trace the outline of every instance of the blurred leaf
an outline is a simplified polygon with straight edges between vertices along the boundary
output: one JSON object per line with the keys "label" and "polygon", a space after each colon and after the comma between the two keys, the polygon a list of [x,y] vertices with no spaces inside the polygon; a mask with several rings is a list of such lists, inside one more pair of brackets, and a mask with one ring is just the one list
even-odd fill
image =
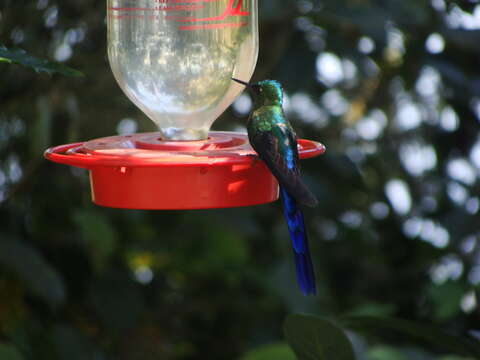
{"label": "blurred leaf", "polygon": [[371,348],[367,353],[368,359],[371,360],[410,360],[401,352],[391,347],[385,346],[378,346]]}
{"label": "blurred leaf", "polygon": [[435,318],[442,321],[452,318],[460,312],[460,304],[462,299],[466,292],[465,286],[458,282],[450,281],[440,285],[433,285],[428,289],[428,294],[434,306]]}
{"label": "blurred leaf", "polygon": [[[234,273],[237,273],[237,268],[243,266],[246,262],[248,258],[248,253],[247,246],[243,238],[235,231],[216,222],[215,225],[206,229],[204,235],[200,232],[201,242],[198,237],[191,237],[187,234],[183,236],[187,239],[181,245],[181,249],[177,254],[179,260],[178,265],[184,271],[191,271],[199,273],[217,273],[221,269],[225,275],[229,270],[234,269]],[[204,224],[198,224],[198,229],[204,228]]]}
{"label": "blurred leaf", "polygon": [[91,255],[94,260],[95,265],[98,270],[104,268],[109,258],[115,250],[117,235],[113,227],[105,216],[100,212],[93,210],[79,210],[74,215],[74,219],[79,229],[80,235],[83,240],[90,250]]}
{"label": "blurred leaf", "polygon": [[343,331],[331,322],[322,318],[306,315],[290,315],[285,322],[284,329],[285,336],[300,360],[353,360],[355,359],[351,343]]}
{"label": "blurred leaf", "polygon": [[45,150],[45,149],[51,145],[51,129],[52,117],[51,104],[46,96],[42,96],[38,98],[36,103],[37,115],[30,129],[29,138],[31,146],[31,155],[33,158],[37,158],[41,159],[41,155]]}
{"label": "blurred leaf", "polygon": [[480,357],[480,343],[465,338],[448,334],[436,327],[401,319],[363,316],[361,317],[347,317],[341,318],[341,323],[346,327],[357,331],[362,334],[369,333],[379,336],[387,335],[389,330],[406,336],[411,340],[419,341],[432,347],[438,349],[442,349],[446,352],[466,356]]}
{"label": "blurred leaf", "polygon": [[283,0],[282,2],[276,1],[263,1],[259,2],[259,13],[263,21],[277,21],[291,18],[294,13],[295,15],[295,0]]}
{"label": "blurred leaf", "polygon": [[[22,324],[17,324],[17,326],[11,328],[5,331],[5,333],[9,340],[12,344],[14,346],[21,351],[24,357],[31,358],[32,352],[32,345],[30,342],[29,335],[32,335],[27,332],[26,325],[28,324],[25,320]],[[38,355],[38,348],[36,352]],[[43,347],[46,348],[46,346]]]}
{"label": "blurred leaf", "polygon": [[[22,353],[26,359],[39,360],[58,360],[54,344],[53,333],[50,327],[46,328],[44,315],[31,312],[29,319],[18,326],[12,331],[8,332],[8,338]],[[60,314],[58,311],[56,315]]]}
{"label": "blurred leaf", "polygon": [[0,265],[18,276],[25,284],[27,291],[43,300],[53,307],[61,305],[65,299],[65,291],[63,283],[56,271],[52,268],[34,248],[20,242],[3,238],[0,242]]}
{"label": "blurred leaf", "polygon": [[45,72],[51,75],[51,74],[58,73],[67,76],[73,76],[77,77],[84,75],[79,71],[71,68],[59,63],[37,58],[32,56],[28,55],[26,51],[22,49],[7,49],[4,45],[0,43],[0,62],[3,62],[19,64],[32,69],[38,72]]}
{"label": "blurred leaf", "polygon": [[10,345],[0,343],[0,359],[3,360],[23,360],[23,356],[20,354],[16,348]]}
{"label": "blurred leaf", "polygon": [[443,31],[442,30],[442,34],[448,42],[453,42],[457,46],[465,50],[470,51],[478,52],[479,50],[478,45],[480,41],[480,30],[451,29],[447,29]]}
{"label": "blurred leaf", "polygon": [[395,311],[395,307],[391,304],[368,303],[357,306],[353,310],[349,312],[349,316],[379,316],[384,317],[392,315]]}
{"label": "blurred leaf", "polygon": [[213,229],[205,244],[206,248],[206,260],[214,266],[224,266],[225,264],[236,265],[241,265],[245,263],[247,259],[247,250],[245,242],[236,232],[226,228],[218,227],[217,229]]}
{"label": "blurred leaf", "polygon": [[55,327],[53,331],[53,339],[59,356],[59,360],[81,360],[90,359],[101,360],[100,356],[91,343],[77,330],[68,326],[61,325]]}
{"label": "blurred leaf", "polygon": [[332,152],[326,154],[323,160],[331,166],[332,170],[336,173],[338,177],[338,181],[344,180],[349,182],[358,184],[358,186],[364,185],[364,176],[361,168],[346,155]]}
{"label": "blurred leaf", "polygon": [[433,59],[428,60],[428,64],[435,68],[442,76],[445,82],[453,87],[458,91],[463,90],[461,91],[469,90],[470,86],[470,79],[463,69],[455,64],[445,60]]}
{"label": "blurred leaf", "polygon": [[388,2],[389,6],[389,13],[395,18],[396,22],[401,24],[403,26],[420,26],[426,23],[429,19],[430,13],[427,7],[421,2],[414,0],[405,0],[401,1],[392,1]]}
{"label": "blurred leaf", "polygon": [[107,275],[92,285],[90,298],[97,316],[104,326],[108,328],[111,332],[122,332],[129,329],[135,325],[144,309],[143,299],[137,284],[133,282],[127,274],[119,272],[106,274]]}
{"label": "blurred leaf", "polygon": [[23,286],[13,274],[10,275],[0,272],[0,294],[7,294],[9,295],[2,298],[0,304],[0,332],[8,333],[17,328],[18,324],[24,319],[25,319],[27,314],[26,307],[24,300],[25,294],[25,290]]}
{"label": "blurred leaf", "polygon": [[279,59],[279,63],[277,66],[279,69],[279,74],[277,78],[282,84],[288,84],[286,89],[290,94],[299,91],[303,91],[307,88],[311,87],[315,82],[315,79],[310,77],[298,77],[298,69],[311,69],[312,73],[316,67],[316,62],[318,54],[310,49],[308,45],[302,39],[305,35],[299,32],[295,32],[292,37],[293,38],[288,49],[286,49],[286,56]]}
{"label": "blurred leaf", "polygon": [[279,360],[296,360],[296,358],[290,347],[286,344],[281,343],[277,344],[273,344],[262,346],[249,352],[245,356],[240,359],[242,360],[274,360],[272,359]]}
{"label": "blurred leaf", "polygon": [[[384,24],[389,21],[391,21],[391,15],[382,8],[371,3],[366,6],[362,3],[358,5],[354,3],[345,3],[333,2],[334,6],[330,7],[320,13],[322,21],[326,21],[339,24],[350,27],[355,26],[363,33],[375,40],[376,42],[383,43],[385,42],[385,37]],[[375,18],[375,22],[371,20]]]}

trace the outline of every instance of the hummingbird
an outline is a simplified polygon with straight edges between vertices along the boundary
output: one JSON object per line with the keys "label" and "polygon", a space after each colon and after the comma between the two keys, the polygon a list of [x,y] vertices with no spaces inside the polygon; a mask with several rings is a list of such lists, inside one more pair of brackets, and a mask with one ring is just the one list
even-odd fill
{"label": "hummingbird", "polygon": [[315,275],[310,253],[303,215],[300,205],[317,206],[318,200],[301,180],[297,142],[297,137],[283,110],[283,89],[280,83],[274,80],[266,80],[251,84],[238,79],[232,78],[232,80],[245,86],[250,90],[254,100],[254,106],[248,120],[247,127],[249,142],[258,155],[278,181],[280,186],[280,195],[283,205],[283,209],[292,243],[296,268],[297,281],[301,290],[304,295],[312,295],[316,293]]}

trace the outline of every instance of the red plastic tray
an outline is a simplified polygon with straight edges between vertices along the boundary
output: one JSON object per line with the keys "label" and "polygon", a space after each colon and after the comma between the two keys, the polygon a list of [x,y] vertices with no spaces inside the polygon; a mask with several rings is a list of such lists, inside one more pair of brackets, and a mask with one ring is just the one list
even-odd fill
{"label": "red plastic tray", "polygon": [[[220,208],[248,206],[271,202],[278,199],[278,183],[250,146],[246,134],[226,132],[211,132],[208,141],[161,141],[159,133],[147,133],[103,138],[81,143],[62,145],[48,149],[45,153],[45,158],[51,161],[89,170],[93,202],[102,206],[128,209],[173,210]],[[325,153],[325,148],[322,144],[307,140],[299,140],[299,152],[302,159],[314,157]]]}

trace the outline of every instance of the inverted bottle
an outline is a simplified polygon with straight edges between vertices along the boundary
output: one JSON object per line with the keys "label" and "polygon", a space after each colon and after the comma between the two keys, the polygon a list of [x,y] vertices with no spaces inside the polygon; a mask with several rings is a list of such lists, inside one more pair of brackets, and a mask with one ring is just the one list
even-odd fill
{"label": "inverted bottle", "polygon": [[108,0],[108,55],[113,74],[124,92],[158,127],[164,140],[202,140],[207,138],[211,125],[242,91],[243,87],[231,81],[232,77],[248,80],[252,76],[258,56],[257,0],[183,0]]}

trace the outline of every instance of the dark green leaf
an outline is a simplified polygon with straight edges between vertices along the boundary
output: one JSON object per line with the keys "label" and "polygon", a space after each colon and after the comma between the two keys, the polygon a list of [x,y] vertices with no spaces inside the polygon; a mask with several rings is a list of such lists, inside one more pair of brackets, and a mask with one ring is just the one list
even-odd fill
{"label": "dark green leaf", "polygon": [[71,327],[62,325],[60,326],[56,326],[53,331],[53,337],[56,347],[58,356],[60,360],[73,360],[96,359],[100,359],[100,356],[88,339],[87,339],[75,329]]}
{"label": "dark green leaf", "polygon": [[367,355],[369,360],[408,360],[406,356],[400,351],[391,347],[385,346],[379,346],[377,347],[373,347],[373,348],[369,350]]}
{"label": "dark green leaf", "polygon": [[41,159],[40,155],[47,147],[51,145],[51,131],[52,117],[51,104],[47,97],[42,96],[38,98],[36,105],[37,112],[37,116],[35,118],[30,131],[31,157]]}
{"label": "dark green leaf", "polygon": [[133,281],[123,276],[122,273],[113,273],[106,276],[92,285],[90,298],[93,308],[102,324],[113,332],[120,332],[125,331],[133,327],[137,323],[144,308],[144,302],[138,287]]}
{"label": "dark green leaf", "polygon": [[35,249],[18,241],[3,238],[0,242],[0,266],[13,273],[21,279],[25,284],[26,289],[34,296],[36,296],[43,300],[53,307],[55,307],[63,303],[65,299],[65,289],[62,281],[56,272],[43,258]]}
{"label": "dark green leaf", "polygon": [[102,269],[105,265],[115,249],[117,236],[114,229],[106,217],[102,213],[94,211],[80,210],[75,213],[74,218],[83,241],[91,251],[95,265],[98,270]]}
{"label": "dark green leaf", "polygon": [[0,359],[3,360],[23,360],[23,356],[20,354],[16,348],[10,345],[4,344],[0,344]]}
{"label": "dark green leaf", "polygon": [[346,327],[357,331],[360,333],[368,333],[380,335],[388,334],[388,332],[400,333],[408,337],[412,340],[419,341],[432,347],[437,349],[441,349],[448,353],[456,354],[464,356],[471,356],[480,358],[480,344],[465,338],[448,334],[433,326],[418,323],[401,319],[377,317],[371,317],[363,316],[361,317],[346,317],[342,318],[341,323]]}
{"label": "dark green leaf", "polygon": [[36,58],[28,54],[25,50],[16,48],[14,49],[9,49],[2,44],[0,44],[0,62],[15,63],[32,69],[38,72],[44,72],[50,74],[58,73],[67,76],[74,76],[76,77],[84,75],[79,71],[71,68],[60,63],[49,61],[45,59]]}
{"label": "dark green leaf", "polygon": [[284,19],[286,17],[290,17],[295,13],[291,10],[294,10],[295,2],[294,0],[283,0],[282,2],[274,1],[263,1],[259,2],[259,12],[263,19],[267,21],[272,21]]}
{"label": "dark green leaf", "polygon": [[292,315],[287,318],[284,327],[284,334],[300,360],[355,360],[351,343],[343,331],[327,319],[305,315]]}
{"label": "dark green leaf", "polygon": [[393,314],[395,310],[394,306],[391,304],[384,304],[376,303],[370,302],[372,303],[366,303],[356,306],[353,310],[349,312],[349,316],[380,316],[384,317],[389,316]]}
{"label": "dark green leaf", "polygon": [[273,360],[271,359],[280,360],[295,360],[296,358],[290,347],[286,344],[281,343],[279,344],[272,344],[260,347],[256,349],[251,351],[241,358],[241,360]]}
{"label": "dark green leaf", "polygon": [[447,29],[442,31],[442,35],[444,35],[447,40],[453,42],[457,46],[465,50],[469,50],[473,51],[478,52],[479,48],[478,49],[478,44],[480,40],[480,30],[475,30],[453,29]]}
{"label": "dark green leaf", "polygon": [[462,299],[466,292],[465,286],[459,282],[450,281],[440,285],[432,285],[429,289],[428,293],[434,308],[435,318],[439,320],[447,320],[455,316],[461,311],[460,304]]}

